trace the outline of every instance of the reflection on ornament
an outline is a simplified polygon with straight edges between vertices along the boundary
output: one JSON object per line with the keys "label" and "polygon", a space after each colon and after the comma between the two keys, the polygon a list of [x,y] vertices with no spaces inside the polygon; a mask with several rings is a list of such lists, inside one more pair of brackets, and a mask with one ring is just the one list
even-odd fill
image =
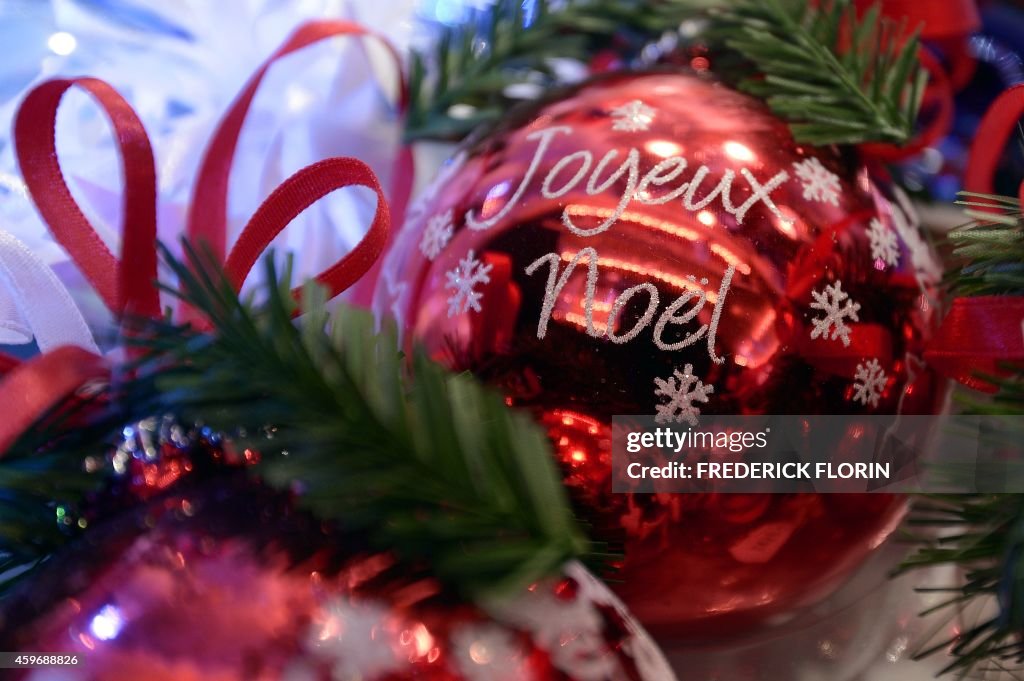
{"label": "reflection on ornament", "polygon": [[59,31],[50,35],[47,41],[47,47],[55,54],[59,56],[67,56],[74,52],[77,47],[77,39],[71,34],[63,31]]}

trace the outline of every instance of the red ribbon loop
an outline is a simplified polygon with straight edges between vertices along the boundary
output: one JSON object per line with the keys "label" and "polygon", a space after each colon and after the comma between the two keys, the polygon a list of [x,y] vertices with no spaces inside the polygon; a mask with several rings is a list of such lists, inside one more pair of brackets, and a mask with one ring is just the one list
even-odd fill
{"label": "red ribbon loop", "polygon": [[109,377],[109,370],[103,359],[77,346],[63,346],[46,354],[37,356],[13,368],[0,382],[0,392],[4,397],[5,416],[0,422],[0,457],[30,427],[41,417],[59,405],[89,380]]}
{"label": "red ribbon loop", "polygon": [[[159,317],[156,244],[156,172],[152,148],[141,121],[126,101],[109,85],[92,77],[44,82],[28,94],[16,114],[14,132],[17,156],[30,193],[45,221],[110,309],[120,317],[127,313]],[[355,159],[336,158],[314,163],[291,176],[268,197],[255,212],[225,262],[228,180],[242,126],[261,79],[275,60],[325,38],[347,35],[373,37],[382,41],[399,67],[401,109],[407,106],[408,91],[401,70],[401,59],[390,43],[357,24],[344,21],[314,21],[299,28],[254,74],[218,126],[199,171],[186,233],[192,241],[205,240],[237,289],[263,251],[296,216],[332,191],[349,186],[365,186],[377,194],[376,213],[366,236],[345,256],[317,277],[336,296],[370,271],[387,243],[391,211],[377,179],[369,167]],[[74,85],[88,91],[108,115],[114,129],[125,177],[122,258],[111,253],[76,203],[66,183],[56,154],[55,131],[57,110],[63,94]],[[110,374],[103,359],[77,347],[63,347],[23,363],[0,353],[0,391],[8,411],[0,424],[0,455],[34,422],[58,405],[87,380]],[[407,202],[413,180],[410,149],[402,148],[396,163],[396,205],[400,211]]]}
{"label": "red ribbon loop", "polygon": [[[207,150],[198,174],[188,220],[187,235],[195,244],[204,240],[218,261],[223,261],[226,249],[228,188],[230,173],[242,127],[257,90],[270,66],[280,58],[327,38],[349,35],[374,38],[382,42],[399,66],[402,62],[396,50],[383,38],[353,21],[313,21],[300,27],[253,75],[236,99],[219,125]],[[251,268],[255,258],[267,245],[266,234],[272,232],[276,235],[301,211],[334,189],[354,185],[368,186],[378,192],[378,209],[370,231],[351,253],[316,278],[325,280],[335,293],[339,293],[370,269],[371,261],[354,276],[338,271],[362,262],[368,254],[377,257],[387,240],[387,231],[390,223],[376,178],[359,180],[368,176],[350,162],[345,164],[314,164],[298,172],[282,185],[282,193],[274,192],[260,208],[240,235],[236,247],[238,268],[245,262]],[[405,110],[408,92],[403,78],[400,83],[400,109]],[[305,194],[303,188],[328,188],[321,193]],[[233,281],[243,281],[247,271],[233,273]],[[285,215],[291,215],[283,222],[279,222]],[[350,280],[344,287],[338,284]]]}
{"label": "red ribbon loop", "polygon": [[[998,376],[1006,373],[1002,363],[1024,361],[1024,298],[1013,296],[976,296],[955,299],[925,357],[939,371],[969,387],[986,392],[995,392],[998,387],[978,375]],[[1003,92],[990,107],[981,121],[971,148],[965,179],[965,187],[968,191],[981,194],[995,194],[994,179],[997,166],[1007,143],[1024,113],[1024,85],[1017,85]],[[1020,198],[1024,202],[1024,181],[1019,188]],[[996,207],[977,209],[999,211]]]}
{"label": "red ribbon loop", "polygon": [[[1018,123],[1024,115],[1024,84],[1018,84],[1004,91],[988,109],[975,134],[975,139],[971,146],[965,178],[965,189],[971,192],[985,194],[993,194],[995,173],[1000,159],[1011,136],[1017,129]],[[1020,199],[1024,202],[1024,181],[1019,188]]]}
{"label": "red ribbon loop", "polygon": [[1000,366],[1001,362],[1024,361],[1024,298],[1007,296],[980,296],[955,299],[936,337],[925,354],[925,359],[940,371],[969,387],[987,392],[994,392],[996,387],[976,374],[1000,375],[1006,372]]}
{"label": "red ribbon loop", "polygon": [[[153,153],[143,125],[129,104],[107,83],[91,78],[49,80],[30,91],[17,111],[14,126],[14,139],[18,160],[28,191],[55,238],[67,251],[110,310],[118,316],[128,313],[149,316],[160,316],[159,293],[154,284],[157,275],[156,234],[156,174]],[[56,150],[55,134],[57,111],[64,93],[75,86],[87,91],[107,114],[114,130],[124,175],[124,194],[121,259],[109,250],[76,203],[66,183]]]}
{"label": "red ribbon loop", "polygon": [[376,261],[386,244],[390,220],[388,205],[377,179],[371,169],[362,162],[352,158],[332,158],[306,167],[293,175],[278,187],[255,212],[227,259],[226,271],[230,280],[238,291],[258,258],[277,235],[299,214],[314,203],[334,190],[350,186],[366,186],[377,193],[377,208],[373,222],[363,239],[340,260],[315,278],[328,288],[332,297],[342,292],[362,277]]}

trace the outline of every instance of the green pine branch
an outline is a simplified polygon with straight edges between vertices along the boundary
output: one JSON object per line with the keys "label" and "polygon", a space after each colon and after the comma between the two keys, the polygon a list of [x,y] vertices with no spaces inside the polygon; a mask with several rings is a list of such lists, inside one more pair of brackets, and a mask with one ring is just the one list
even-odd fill
{"label": "green pine branch", "polygon": [[418,353],[407,363],[392,334],[375,334],[370,316],[344,309],[328,313],[323,292],[314,286],[304,289],[304,316],[295,324],[289,274],[279,277],[271,259],[266,259],[267,300],[260,306],[239,299],[220,270],[186,246],[187,263],[168,260],[181,285],[180,296],[212,321],[213,332],[205,335],[172,323],[152,326],[135,340],[149,355],[139,367],[139,380],[155,387],[162,410],[230,434],[237,446],[255,449],[262,455],[256,470],[271,486],[300,491],[296,502],[322,518],[371,537],[378,548],[428,566],[439,578],[472,597],[518,588],[556,571],[567,560],[587,552],[590,548],[572,515],[544,432],[525,415],[508,409],[501,398],[468,375],[451,375]]}
{"label": "green pine branch", "polygon": [[124,425],[154,413],[155,405],[153,390],[141,381],[131,386],[119,386],[117,401],[106,400],[110,393],[101,393],[86,397],[77,395],[44,416],[5,452],[0,452],[0,596],[87,527],[87,521],[79,512],[89,497],[102,489],[111,469],[107,455]]}
{"label": "green pine branch", "polygon": [[[1024,494],[972,494],[964,495],[926,495],[914,506],[907,528],[925,533],[912,536],[920,547],[902,564],[900,572],[940,565],[955,565],[963,571],[962,585],[943,590],[949,597],[927,612],[946,610],[955,613],[981,599],[997,599],[999,609],[952,637],[917,653],[919,658],[948,648],[952,660],[944,670],[965,674],[1019,668],[1024,661],[1024,533]],[[1024,218],[1017,198],[962,192],[960,198],[970,222],[949,234],[954,264],[946,278],[951,294],[958,296],[1000,295],[1024,296]],[[1024,366],[1006,366],[1004,375],[984,377],[998,388],[991,397],[959,388],[954,396],[962,413],[1005,417],[1005,426],[997,431],[1019,443],[1020,417],[1024,415]]]}
{"label": "green pine branch", "polygon": [[818,145],[872,142],[905,143],[912,137],[927,78],[917,61],[919,43],[916,31],[908,36],[904,26],[881,18],[878,4],[858,18],[853,0],[823,0],[818,3],[788,0],[737,0],[712,11],[716,32],[724,35],[726,44],[750,60],[759,76],[742,80],[741,88],[765,100],[775,113],[787,120],[797,141]]}
{"label": "green pine branch", "polygon": [[[911,532],[925,530],[926,534],[910,536],[922,545],[900,568],[899,573],[941,565],[957,565],[962,571],[962,582],[959,586],[939,590],[948,596],[921,616],[947,610],[954,614],[961,612],[971,603],[984,599],[997,599],[999,607],[995,613],[986,615],[957,633],[915,653],[915,660],[946,650],[952,659],[940,673],[956,672],[962,676],[1019,666],[1024,660],[1024,641],[1020,638],[1024,630],[1024,494],[968,494],[964,495],[926,495],[916,503],[907,524]],[[929,538],[937,528],[944,535],[937,539]]]}
{"label": "green pine branch", "polygon": [[949,281],[955,294],[968,296],[987,295],[1024,295],[1024,220],[1019,199],[1011,197],[963,192],[958,203],[966,208],[970,223],[950,233],[949,240],[954,247],[953,256],[960,264],[950,272]]}
{"label": "green pine branch", "polygon": [[491,7],[476,13],[465,24],[443,30],[432,53],[413,53],[410,70],[411,104],[406,126],[406,139],[461,140],[479,125],[498,121],[519,98],[511,93],[514,86],[526,86],[540,93],[558,84],[551,60],[560,59],[586,62],[599,51],[613,48],[618,40],[640,44],[677,29],[684,20],[700,15],[703,9],[721,0],[535,0],[528,17],[522,0],[499,0]]}
{"label": "green pine branch", "polygon": [[[228,435],[237,448],[253,448],[262,455],[252,471],[273,487],[295,493],[297,505],[432,573],[471,599],[495,597],[557,571],[567,559],[595,555],[572,515],[543,430],[469,375],[452,375],[420,354],[404,359],[392,334],[376,334],[370,316],[342,308],[329,313],[322,289],[307,285],[303,295],[305,314],[295,323],[289,271],[279,275],[269,257],[261,305],[238,297],[220,268],[186,246],[186,263],[164,254],[181,284],[180,296],[213,323],[209,334],[165,321],[138,320],[127,342],[143,352],[142,357],[117,370],[109,390],[91,400],[70,402],[42,419],[0,458],[0,594],[84,530],[78,524],[74,509],[111,480],[108,458],[124,426],[156,414],[173,414],[184,422],[203,424]],[[61,522],[63,512],[77,521],[66,526]]]}

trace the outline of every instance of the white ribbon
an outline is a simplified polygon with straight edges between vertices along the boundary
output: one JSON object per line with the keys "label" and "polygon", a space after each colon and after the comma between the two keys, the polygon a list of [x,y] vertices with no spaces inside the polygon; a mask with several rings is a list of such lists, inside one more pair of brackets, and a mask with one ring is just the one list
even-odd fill
{"label": "white ribbon", "polygon": [[0,344],[23,344],[35,339],[41,351],[45,352],[63,345],[75,345],[99,355],[100,351],[84,318],[67,289],[51,269],[23,243],[6,231],[0,229]]}

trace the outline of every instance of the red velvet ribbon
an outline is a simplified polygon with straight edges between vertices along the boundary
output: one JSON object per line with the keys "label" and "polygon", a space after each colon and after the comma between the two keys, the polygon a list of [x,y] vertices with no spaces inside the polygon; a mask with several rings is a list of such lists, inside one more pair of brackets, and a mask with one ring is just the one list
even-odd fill
{"label": "red velvet ribbon", "polygon": [[[1007,296],[976,296],[955,299],[925,357],[934,366],[946,375],[970,387],[993,393],[997,387],[978,375],[1004,375],[1003,363],[1024,361],[1024,298]],[[970,152],[964,185],[968,191],[985,194],[994,194],[994,176],[1001,156],[1024,113],[1024,85],[1017,85],[1003,92],[987,111],[978,128]],[[1024,203],[1024,181],[1017,190]]]}
{"label": "red velvet ribbon", "polygon": [[888,366],[893,360],[893,340],[890,331],[880,324],[868,323],[851,323],[850,328],[850,345],[846,346],[838,340],[831,340],[823,338],[811,339],[807,327],[800,325],[793,338],[799,349],[799,354],[818,370],[834,375],[850,377],[856,372],[858,364],[869,359],[877,359],[884,366]]}
{"label": "red velvet ribbon", "polygon": [[[28,190],[51,231],[117,318],[127,314],[155,317],[161,313],[156,285],[156,170],[151,146],[143,125],[128,103],[106,83],[89,77],[44,82],[29,93],[16,114],[14,132],[16,151]],[[275,60],[325,38],[348,35],[371,37],[382,41],[400,66],[398,55],[386,40],[349,21],[316,21],[300,27],[254,74],[221,121],[205,154],[197,180],[186,233],[189,239],[205,241],[224,266],[230,281],[238,289],[265,248],[300,213],[334,190],[352,186],[365,186],[377,193],[377,209],[366,235],[348,254],[316,277],[335,296],[351,286],[371,271],[387,242],[392,213],[374,172],[359,159],[333,158],[309,165],[288,178],[259,206],[225,259],[228,180],[243,121],[263,76]],[[73,86],[89,92],[110,118],[122,164],[125,183],[121,258],[111,253],[76,203],[63,177],[55,144],[56,113],[63,94]],[[0,455],[31,425],[69,396],[88,379],[110,375],[107,361],[77,347],[62,347],[24,363],[0,354],[0,399],[5,405],[4,419],[0,421]],[[395,164],[396,203],[401,211],[407,203],[413,180],[411,151],[404,147]],[[404,79],[400,82],[401,106],[404,112],[408,94]]]}
{"label": "red velvet ribbon", "polygon": [[969,387],[987,392],[994,392],[996,387],[979,375],[997,376],[1005,372],[999,365],[1005,362],[1024,361],[1024,298],[1005,296],[979,296],[956,298],[936,337],[925,354],[926,360],[939,371]]}

